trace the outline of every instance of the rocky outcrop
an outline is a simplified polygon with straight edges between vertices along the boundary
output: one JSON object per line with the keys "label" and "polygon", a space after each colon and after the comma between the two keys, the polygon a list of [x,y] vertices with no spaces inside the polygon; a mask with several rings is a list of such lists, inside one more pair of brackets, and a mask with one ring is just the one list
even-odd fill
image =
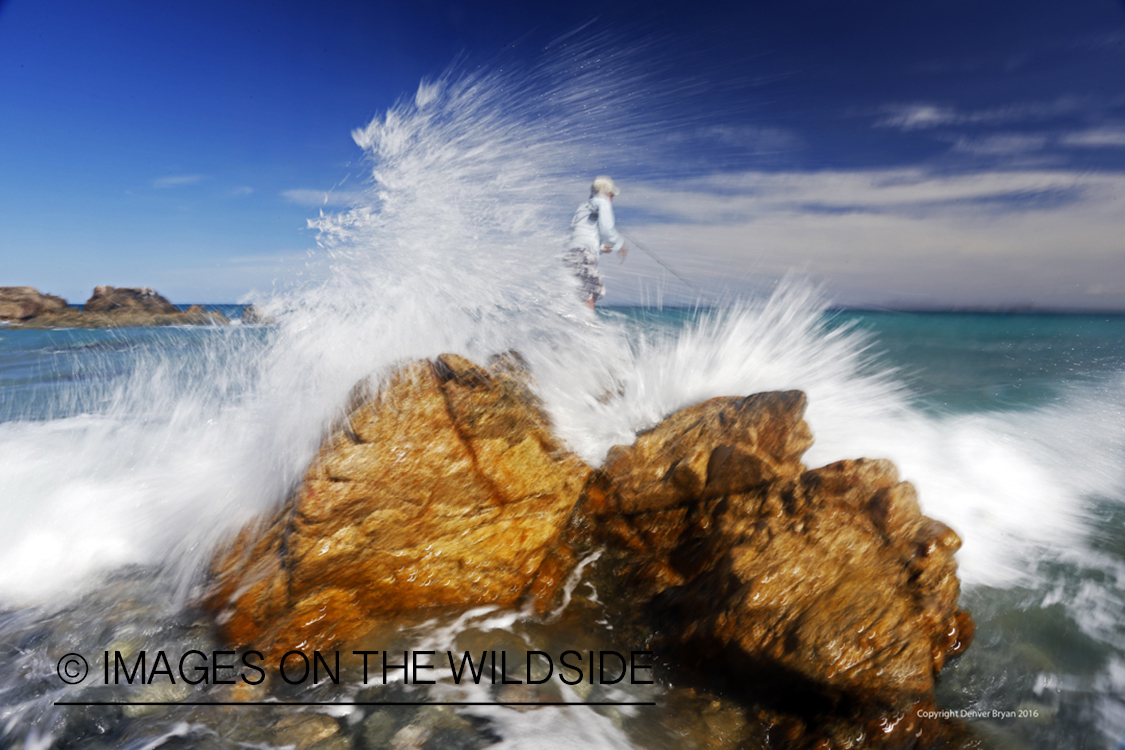
{"label": "rocky outcrop", "polygon": [[743,399],[715,399],[677,413],[627,448],[614,448],[590,491],[590,512],[604,517],[597,527],[602,541],[628,553],[617,558],[611,574],[646,599],[655,619],[671,625],[676,641],[714,648],[734,646],[751,661],[768,661],[794,678],[818,684],[828,697],[892,706],[908,697],[917,701],[932,693],[934,676],[948,656],[963,647],[968,623],[957,607],[959,587],[953,555],[961,541],[949,527],[922,516],[912,484],[900,482],[894,465],[884,460],[847,460],[806,471],[798,459],[812,441],[803,419],[803,393],[767,393]]}
{"label": "rocky outcrop", "polygon": [[0,320],[19,321],[29,319],[44,313],[61,311],[67,309],[67,304],[65,300],[57,296],[40,294],[34,287],[25,286],[23,287],[0,287]]}
{"label": "rocky outcrop", "polygon": [[488,603],[514,604],[529,585],[574,508],[591,469],[561,446],[549,431],[547,418],[510,359],[500,359],[487,371],[457,356],[446,355],[432,362],[418,362],[396,373],[376,395],[360,385],[344,420],[324,443],[299,489],[260,533],[249,529],[214,563],[215,585],[209,598],[229,639],[240,644],[307,644],[311,649],[359,634],[378,618],[415,609]]}
{"label": "rocky outcrop", "polygon": [[86,312],[111,313],[116,312],[140,312],[152,314],[173,314],[179,312],[168,300],[150,288],[117,288],[110,286],[97,286],[83,307]]}
{"label": "rocky outcrop", "polygon": [[429,607],[528,602],[545,611],[560,605],[560,585],[589,551],[602,550],[591,575],[623,632],[679,665],[676,678],[718,685],[749,707],[747,715],[790,747],[852,747],[857,732],[890,748],[923,746],[941,736],[945,723],[920,718],[933,703],[934,676],[972,639],[972,620],[958,606],[959,587],[953,555],[961,543],[953,530],[921,514],[914,490],[887,461],[858,459],[809,470],[800,459],[813,440],[803,416],[806,396],[796,391],[718,398],[681,410],[639,436],[633,445],[612,448],[602,469],[594,471],[559,446],[512,356],[484,370],[456,356],[446,355],[401,369],[375,394],[358,388],[346,417],[326,440],[298,490],[261,531],[250,527],[215,562],[209,604],[233,644],[302,644],[309,649],[356,636],[380,619]]}
{"label": "rocky outcrop", "polygon": [[165,298],[148,288],[120,288],[98,286],[82,310],[69,308],[63,299],[49,295],[41,295],[32,287],[0,287],[0,320],[9,321],[9,327],[45,329],[58,328],[93,328],[182,325],[217,325],[230,323],[220,312],[208,311],[198,305],[193,305],[186,311],[180,311]]}
{"label": "rocky outcrop", "polygon": [[717,398],[676,412],[652,429],[639,434],[633,446],[616,446],[610,450],[598,481],[591,488],[591,511],[599,515],[631,515],[706,500],[760,486],[780,478],[800,473],[804,468],[800,458],[813,442],[812,434],[804,420],[805,396],[798,391],[767,393],[741,398]]}
{"label": "rocky outcrop", "polygon": [[[702,683],[720,680],[728,692],[758,706],[767,726],[797,728],[785,746],[849,746],[839,738],[859,730],[892,746],[913,747],[915,735],[933,740],[947,728],[943,722],[922,719],[919,711],[932,706],[935,677],[949,658],[967,648],[973,633],[972,619],[958,607],[959,588],[954,554],[961,542],[953,530],[921,514],[913,486],[899,480],[895,466],[886,460],[850,460],[807,471],[799,459],[813,440],[803,417],[806,397],[798,392],[759,394],[745,398],[717,398],[677,412],[627,446],[612,448],[602,469],[593,474],[576,517],[542,569],[562,574],[594,546],[605,551],[592,571],[599,590],[643,626],[638,632],[657,634],[650,646],[696,668]],[[539,608],[554,606],[549,595]]]}

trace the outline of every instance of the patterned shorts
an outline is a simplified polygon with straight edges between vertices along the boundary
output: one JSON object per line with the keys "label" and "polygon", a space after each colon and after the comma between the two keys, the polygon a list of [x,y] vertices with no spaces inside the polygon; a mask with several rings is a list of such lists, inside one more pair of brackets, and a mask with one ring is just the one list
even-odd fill
{"label": "patterned shorts", "polygon": [[582,299],[586,301],[600,299],[605,296],[605,287],[598,266],[597,258],[593,252],[586,248],[572,248],[567,252],[565,261],[579,280]]}

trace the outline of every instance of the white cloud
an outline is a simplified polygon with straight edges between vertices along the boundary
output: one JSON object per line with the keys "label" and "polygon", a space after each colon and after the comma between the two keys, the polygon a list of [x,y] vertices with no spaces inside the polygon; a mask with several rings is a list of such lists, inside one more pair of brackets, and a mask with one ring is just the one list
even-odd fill
{"label": "white cloud", "polygon": [[322,207],[347,208],[362,202],[368,198],[367,194],[362,191],[329,191],[310,189],[291,189],[283,192],[282,196],[287,200],[298,205],[315,208]]}
{"label": "white cloud", "polygon": [[1078,112],[1090,104],[1086,100],[1074,97],[1065,97],[1049,102],[1033,102],[980,110],[959,110],[955,108],[932,103],[891,104],[879,109],[884,116],[875,122],[875,127],[886,127],[909,131],[970,124],[996,124],[1038,121]]}
{"label": "white cloud", "polygon": [[1060,139],[1060,143],[1067,146],[1088,147],[1125,147],[1125,128],[1100,128],[1068,133]]}
{"label": "white cloud", "polygon": [[[975,205],[978,211],[993,213],[999,201],[1028,196],[1075,194],[1094,189],[1106,190],[1124,180],[1112,175],[1087,175],[1061,170],[999,171],[944,175],[913,168],[860,171],[782,172],[747,172],[682,181],[669,187],[631,186],[629,202],[677,221],[698,224],[740,223],[750,219],[780,214],[865,213],[934,213],[944,210],[962,211]],[[1016,203],[1010,208],[1019,211],[1025,208]]]}
{"label": "white cloud", "polygon": [[889,105],[882,110],[888,115],[875,123],[876,127],[890,127],[906,130],[926,129],[951,124],[958,122],[959,117],[955,110],[951,108],[928,104],[914,104],[912,105]]}
{"label": "white cloud", "polygon": [[154,188],[161,189],[197,184],[208,179],[208,175],[192,174],[186,175],[176,175],[153,179],[152,185]]}
{"label": "white cloud", "polygon": [[[1061,170],[997,171],[951,175],[934,174],[918,169],[802,173],[745,172],[664,185],[634,184],[617,212],[626,234],[633,234],[694,283],[714,289],[796,269],[827,284],[838,299],[853,304],[915,300],[922,304],[1035,304],[1060,306],[1103,305],[1125,307],[1125,257],[1120,239],[1125,235],[1125,216],[1116,197],[1125,194],[1125,175]],[[629,228],[628,207],[636,205],[663,218]]]}

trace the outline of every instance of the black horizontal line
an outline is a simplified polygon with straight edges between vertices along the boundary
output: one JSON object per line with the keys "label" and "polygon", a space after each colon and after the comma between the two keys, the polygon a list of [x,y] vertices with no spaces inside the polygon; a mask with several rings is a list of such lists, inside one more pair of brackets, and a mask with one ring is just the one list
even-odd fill
{"label": "black horizontal line", "polygon": [[57,701],[52,705],[61,706],[243,706],[389,706],[393,705],[408,706],[424,706],[428,705],[449,706],[655,706],[656,702],[620,702],[604,701],[600,702],[532,701],[479,702],[463,701],[420,701],[412,702],[378,701],[373,702],[359,701],[337,701],[315,702],[284,701],[178,702],[147,702],[93,701],[89,702],[67,701]]}

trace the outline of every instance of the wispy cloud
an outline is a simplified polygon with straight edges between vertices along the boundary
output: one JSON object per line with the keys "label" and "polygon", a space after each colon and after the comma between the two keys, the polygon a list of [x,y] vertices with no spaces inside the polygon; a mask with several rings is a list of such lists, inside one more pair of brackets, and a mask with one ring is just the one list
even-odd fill
{"label": "wispy cloud", "polygon": [[703,137],[712,139],[726,145],[758,152],[791,150],[799,146],[801,141],[794,133],[779,128],[750,126],[733,126],[725,125],[706,128],[699,132]]}
{"label": "wispy cloud", "polygon": [[319,207],[346,208],[361,202],[367,197],[363,191],[329,191],[310,189],[291,189],[283,192],[282,196],[287,200],[295,204],[314,208]]}
{"label": "wispy cloud", "polygon": [[953,108],[929,104],[907,104],[905,105],[889,105],[881,109],[886,115],[881,119],[875,122],[875,126],[901,129],[906,131],[931,128],[955,123],[959,121],[959,116]]}
{"label": "wispy cloud", "polygon": [[157,178],[152,181],[152,188],[164,189],[189,185],[197,184],[211,178],[207,175],[195,174],[189,174],[185,175],[175,175]]}
{"label": "wispy cloud", "polygon": [[795,132],[780,128],[751,125],[717,125],[712,126],[670,131],[659,139],[665,144],[676,149],[706,150],[710,152],[717,148],[723,152],[732,151],[759,156],[784,152],[789,152],[802,148],[805,142]]}
{"label": "wispy cloud", "polygon": [[1049,139],[1045,134],[1001,133],[979,137],[962,137],[955,140],[953,150],[964,153],[989,156],[1002,156],[1022,154],[1039,151],[1046,147]]}
{"label": "wispy cloud", "polygon": [[[828,283],[840,301],[874,303],[913,299],[959,304],[1125,305],[1125,259],[1120,250],[1120,238],[1125,235],[1125,215],[1119,210],[1117,196],[1125,194],[1125,174],[1043,169],[982,171],[970,174],[939,174],[920,169],[728,174],[670,184],[633,184],[617,213],[625,233],[636,235],[693,282],[718,288],[739,275],[780,275],[794,268]],[[628,226],[633,204],[661,218]]]}
{"label": "wispy cloud", "polygon": [[1102,33],[1085,36],[1078,39],[1071,45],[1075,48],[1082,50],[1109,51],[1119,51],[1125,44],[1125,32],[1119,29]]}
{"label": "wispy cloud", "polygon": [[1088,101],[1075,97],[1065,97],[1049,102],[1032,102],[987,109],[968,110],[932,103],[912,103],[887,105],[880,109],[881,117],[874,123],[875,127],[893,128],[908,131],[974,124],[1008,124],[1042,120],[1076,113],[1087,107]]}
{"label": "wispy cloud", "polygon": [[250,195],[255,191],[251,186],[238,186],[231,189],[228,193],[233,197],[242,197]]}
{"label": "wispy cloud", "polygon": [[1067,146],[1088,147],[1125,147],[1125,126],[1115,128],[1099,128],[1069,133],[1060,138],[1060,143]]}
{"label": "wispy cloud", "polygon": [[1065,97],[1050,102],[1028,103],[989,109],[966,110],[930,103],[891,105],[882,108],[872,127],[891,128],[907,133],[917,133],[926,138],[951,144],[948,153],[956,164],[975,163],[978,167],[1001,164],[1012,170],[1032,170],[1073,164],[1076,148],[1125,148],[1125,125],[1112,115],[1125,101],[1094,101],[1077,97]]}
{"label": "wispy cloud", "polygon": [[1024,210],[1018,199],[1023,198],[1040,210],[1039,198],[1064,194],[1109,194],[1117,187],[1125,184],[1125,177],[1117,175],[1085,175],[1065,170],[995,171],[960,174],[939,174],[916,168],[859,171],[783,172],[745,172],[684,181],[675,186],[656,189],[642,185],[631,189],[629,201],[668,220],[696,224],[735,224],[783,214],[827,213],[906,214],[961,212],[973,206],[990,213],[1000,211],[1019,212]]}

